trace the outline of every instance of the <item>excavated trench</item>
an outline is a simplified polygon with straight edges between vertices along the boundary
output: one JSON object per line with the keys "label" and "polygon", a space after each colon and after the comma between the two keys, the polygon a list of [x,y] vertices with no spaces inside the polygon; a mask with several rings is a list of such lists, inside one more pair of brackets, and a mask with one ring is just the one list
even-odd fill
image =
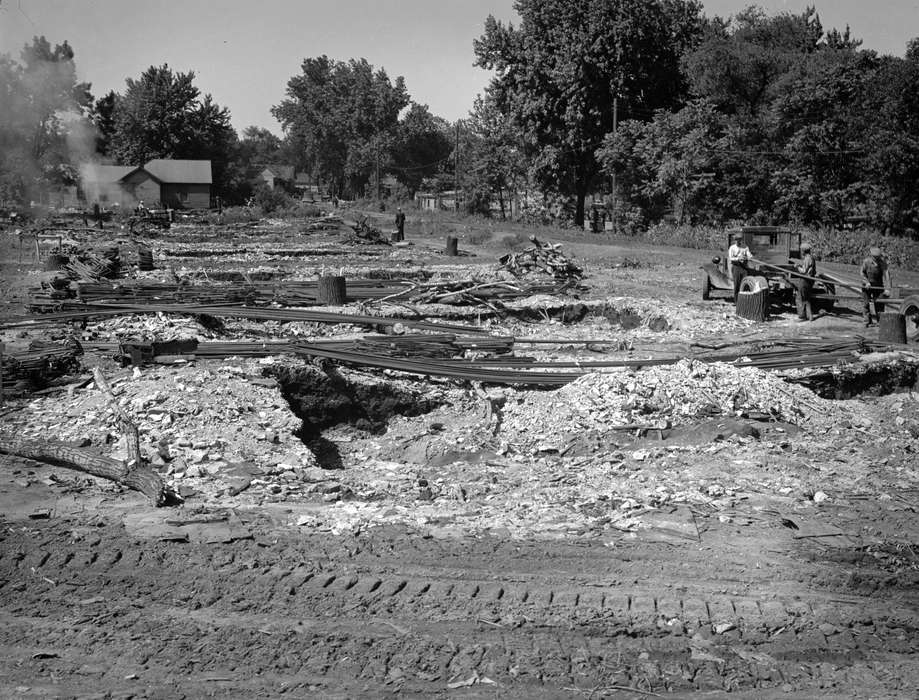
{"label": "excavated trench", "polygon": [[330,363],[324,363],[319,366],[272,366],[264,372],[278,381],[282,394],[294,413],[303,423],[297,436],[310,447],[316,448],[316,442],[323,442],[322,431],[335,426],[348,425],[357,430],[372,434],[384,433],[391,418],[396,415],[412,417],[426,414],[443,404],[419,392],[406,389],[386,381],[366,382],[351,382]]}
{"label": "excavated trench", "polygon": [[822,372],[794,381],[809,388],[822,398],[834,400],[846,400],[861,396],[882,396],[919,390],[919,362],[904,360],[895,360],[878,363],[869,363],[847,367],[840,370]]}

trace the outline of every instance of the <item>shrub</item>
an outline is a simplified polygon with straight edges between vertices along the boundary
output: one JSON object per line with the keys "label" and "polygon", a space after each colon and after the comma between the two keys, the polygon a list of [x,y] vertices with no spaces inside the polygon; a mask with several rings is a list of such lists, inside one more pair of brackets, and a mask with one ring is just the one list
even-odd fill
{"label": "shrub", "polygon": [[250,207],[235,206],[223,208],[222,213],[210,212],[207,217],[208,222],[213,225],[240,223],[244,223],[256,220],[261,217],[259,211]]}
{"label": "shrub", "polygon": [[280,188],[270,188],[264,184],[260,184],[254,189],[253,201],[254,205],[261,209],[262,213],[266,215],[271,214],[277,211],[291,207],[294,203],[292,198]]}

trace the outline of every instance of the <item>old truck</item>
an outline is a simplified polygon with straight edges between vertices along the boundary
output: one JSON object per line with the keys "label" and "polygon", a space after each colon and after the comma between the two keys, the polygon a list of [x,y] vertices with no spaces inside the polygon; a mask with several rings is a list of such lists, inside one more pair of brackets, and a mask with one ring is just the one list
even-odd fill
{"label": "old truck", "polygon": [[[782,227],[764,226],[750,226],[727,231],[723,256],[715,256],[711,262],[703,265],[702,300],[710,300],[716,293],[727,292],[728,296],[733,295],[733,284],[728,267],[728,249],[737,234],[741,234],[750,251],[749,275],[744,279],[741,287],[742,291],[756,291],[768,288],[770,304],[779,306],[794,305],[794,290],[793,275],[796,265],[791,261],[800,259],[801,234]],[[826,275],[818,273],[819,281],[815,282],[812,297],[815,310],[821,309],[828,310],[833,307],[836,291],[834,282]]]}

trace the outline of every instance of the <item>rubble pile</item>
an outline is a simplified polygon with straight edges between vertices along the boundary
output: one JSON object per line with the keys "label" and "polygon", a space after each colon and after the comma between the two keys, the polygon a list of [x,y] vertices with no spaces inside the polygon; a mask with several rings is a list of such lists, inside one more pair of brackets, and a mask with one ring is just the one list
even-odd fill
{"label": "rubble pile", "polygon": [[546,244],[541,242],[533,235],[529,239],[533,245],[519,252],[515,252],[504,255],[499,260],[501,267],[516,276],[523,276],[535,273],[540,274],[547,274],[559,280],[580,280],[584,273],[582,268],[569,258],[562,254],[560,244]]}
{"label": "rubble pile", "polygon": [[[202,366],[178,366],[140,371],[137,367],[108,376],[119,404],[138,426],[142,450],[153,466],[178,488],[216,492],[243,479],[266,483],[272,476],[290,472],[282,481],[299,483],[298,472],[316,465],[314,454],[295,436],[302,424],[291,412],[274,379],[262,377],[262,369],[274,361],[269,359]],[[98,448],[104,455],[122,460],[126,457],[117,422],[103,393],[92,385],[66,402],[57,397],[34,397],[20,410],[6,417],[4,429],[24,439],[52,438]]]}
{"label": "rubble pile", "polygon": [[390,241],[385,234],[371,223],[368,217],[364,217],[358,221],[349,225],[354,234],[344,240],[345,242],[357,244],[382,244],[389,245]]}
{"label": "rubble pile", "polygon": [[[793,424],[814,432],[820,432],[838,424],[840,420],[851,417],[852,405],[820,399],[806,388],[788,384],[777,375],[755,369],[719,363],[710,364],[686,359],[675,364],[632,371],[626,370],[587,374],[555,392],[519,394],[507,402],[503,412],[502,434],[510,441],[526,444],[539,443],[562,449],[577,435],[588,432],[601,435],[632,426],[655,427],[668,424],[687,424],[704,417],[753,415],[765,419]],[[558,426],[565,426],[564,432],[558,431]]]}

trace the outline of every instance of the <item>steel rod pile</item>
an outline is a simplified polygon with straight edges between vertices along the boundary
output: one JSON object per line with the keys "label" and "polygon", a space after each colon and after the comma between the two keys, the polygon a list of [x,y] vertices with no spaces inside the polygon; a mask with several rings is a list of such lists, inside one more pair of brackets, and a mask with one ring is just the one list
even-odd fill
{"label": "steel rod pile", "polygon": [[4,353],[3,358],[1,380],[4,394],[16,394],[42,388],[50,381],[56,378],[76,371],[79,366],[78,357],[83,354],[83,349],[75,340],[65,344],[34,343],[25,351]]}
{"label": "steel rod pile", "polygon": [[482,329],[455,324],[440,324],[422,320],[340,313],[303,309],[282,309],[228,305],[224,306],[191,304],[185,305],[155,304],[145,305],[96,303],[77,306],[77,310],[68,310],[36,316],[12,317],[0,323],[0,329],[4,329],[134,314],[163,314],[206,315],[224,318],[243,318],[253,320],[285,322],[304,322],[382,326],[392,326],[399,325],[415,329],[445,332],[482,333]]}
{"label": "steel rod pile", "polygon": [[[152,282],[128,282],[107,284],[103,282],[74,282],[67,285],[65,279],[65,286],[34,288],[29,291],[28,309],[35,312],[74,311],[84,310],[83,304],[103,302],[129,305],[148,304],[228,304],[298,306],[320,304],[317,280],[273,282],[252,282],[241,285],[226,285]],[[468,281],[434,284],[417,284],[402,280],[355,279],[347,282],[347,301],[410,301],[416,303],[470,304],[506,301],[539,294],[561,294],[571,289],[568,283],[544,284],[512,284],[505,282],[479,283]]]}

